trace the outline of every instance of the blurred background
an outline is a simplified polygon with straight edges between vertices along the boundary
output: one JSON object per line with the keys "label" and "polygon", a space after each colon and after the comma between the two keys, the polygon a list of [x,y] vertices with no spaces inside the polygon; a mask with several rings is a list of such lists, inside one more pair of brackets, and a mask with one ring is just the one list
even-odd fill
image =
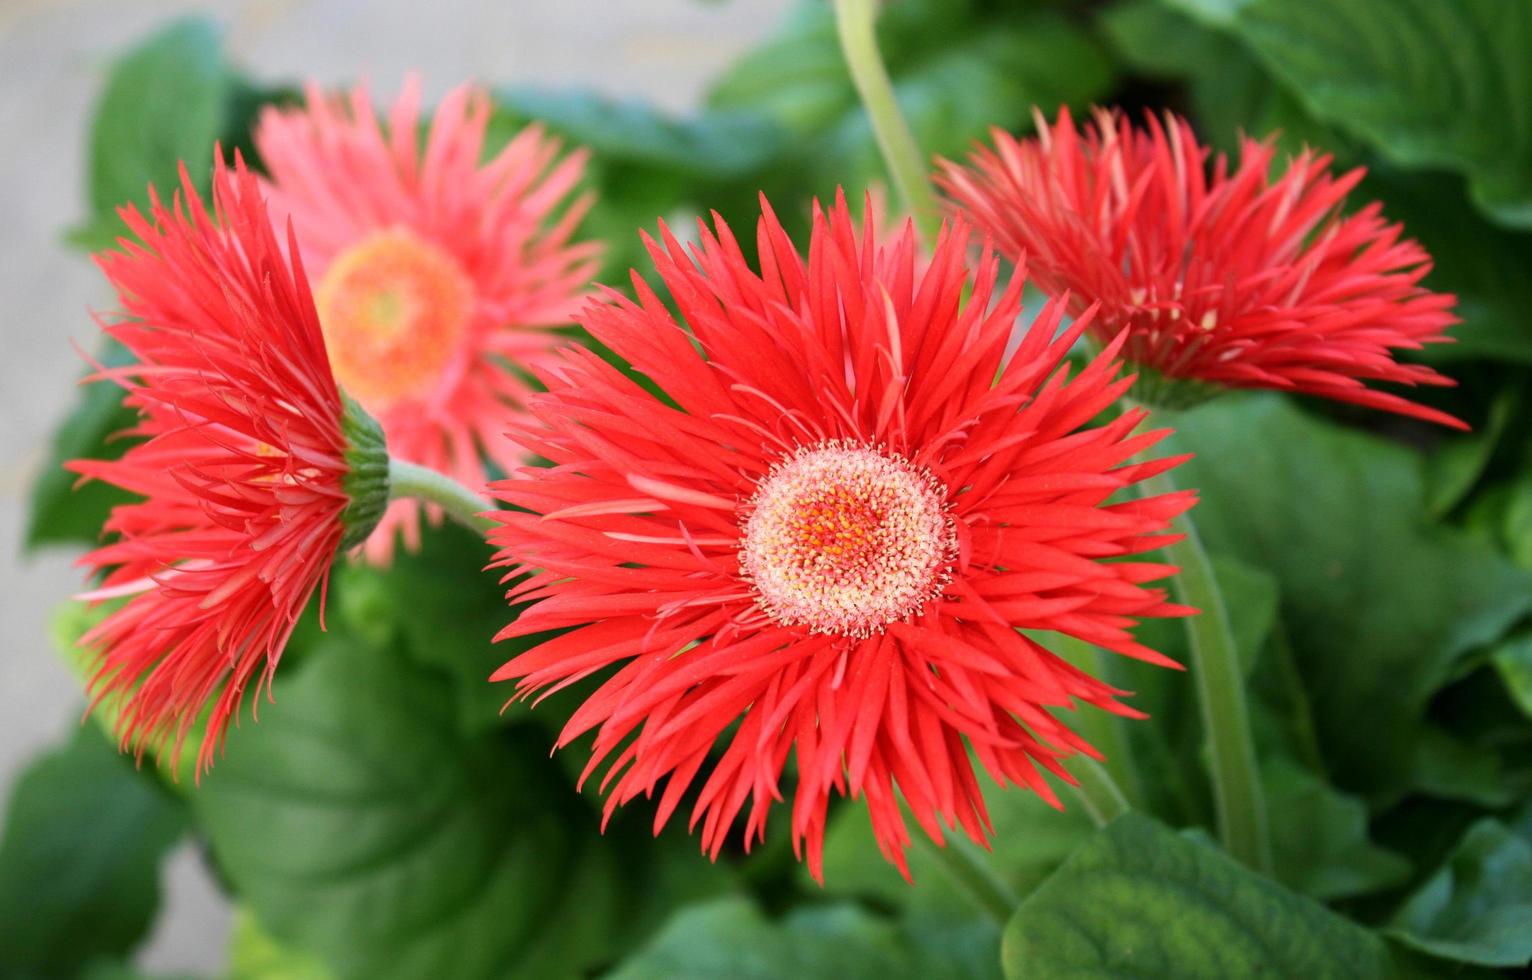
{"label": "blurred background", "polygon": [[[738,0],[722,5],[683,0],[435,0],[427,5],[410,0],[0,0],[0,188],[6,218],[0,228],[0,323],[5,353],[0,365],[0,600],[6,649],[0,656],[0,786],[9,787],[18,772],[81,708],[78,686],[58,657],[49,655],[48,620],[57,602],[80,587],[71,549],[52,549],[21,555],[28,486],[44,459],[50,433],[74,399],[81,363],[71,344],[91,345],[95,331],[86,307],[107,307],[111,296],[86,256],[64,242],[64,231],[85,217],[85,144],[91,109],[110,61],[129,45],[178,15],[202,12],[224,22],[229,56],[261,82],[279,84],[311,77],[332,84],[367,76],[381,95],[393,92],[407,70],[422,71],[429,100],[464,78],[555,86],[582,86],[620,97],[640,97],[677,112],[694,108],[707,81],[774,27],[788,0]],[[166,884],[166,910],[140,961],[147,970],[215,972],[222,968],[229,910],[189,846],[175,856]]]}

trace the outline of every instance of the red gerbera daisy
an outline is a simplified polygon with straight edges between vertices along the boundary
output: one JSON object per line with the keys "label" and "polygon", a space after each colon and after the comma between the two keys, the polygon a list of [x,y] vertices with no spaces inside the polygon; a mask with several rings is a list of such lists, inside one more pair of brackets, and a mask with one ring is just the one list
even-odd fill
{"label": "red gerbera daisy", "polygon": [[607,811],[662,786],[656,829],[700,780],[690,819],[714,856],[747,801],[746,844],[762,835],[790,751],[797,761],[791,832],[817,877],[829,794],[865,795],[880,847],[903,870],[908,837],[897,795],[937,841],[947,823],[984,842],[989,826],[973,759],[999,783],[1020,783],[1055,801],[1041,771],[1070,780],[1059,760],[1091,748],[1050,711],[1082,701],[1124,715],[1118,691],[1062,662],[1033,631],[1061,631],[1128,656],[1169,664],[1129,635],[1136,617],[1181,614],[1151,582],[1174,571],[1164,564],[1124,559],[1163,545],[1168,522],[1193,502],[1190,492],[1110,503],[1107,498],[1178,461],[1128,462],[1166,433],[1131,434],[1145,414],[1136,409],[1101,427],[1085,427],[1130,385],[1117,375],[1116,344],[1070,381],[1060,363],[1090,315],[1056,336],[1065,308],[1050,303],[1009,359],[1003,354],[1021,306],[1022,277],[996,296],[997,261],[986,253],[974,278],[964,264],[970,235],[960,223],[946,230],[922,273],[911,227],[884,249],[870,220],[859,235],[842,199],[827,216],[816,206],[807,261],[800,256],[763,199],[757,274],[721,220],[688,252],[661,226],[662,245],[644,240],[687,325],[682,327],[635,272],[636,304],[609,290],[581,322],[665,392],[658,398],[586,349],[563,352],[515,437],[554,465],[525,469],[492,489],[522,512],[497,514],[498,563],[519,577],[508,597],[531,604],[500,638],[571,629],[508,662],[494,677],[519,679],[520,695],[556,690],[616,667],[566,723],[560,746],[596,728],[590,771],[609,759]]}
{"label": "red gerbera daisy", "polygon": [[77,460],[68,465],[85,478],[107,481],[146,498],[114,509],[103,530],[118,537],[82,558],[82,565],[107,574],[92,600],[132,596],[80,641],[96,657],[91,699],[115,703],[123,748],[169,747],[173,766],[186,736],[211,701],[196,771],[206,769],[253,676],[268,684],[299,614],[327,574],[337,549],[363,540],[381,516],[387,492],[387,458],[377,424],[341,395],[332,377],[309,288],[298,260],[284,261],[253,177],[237,158],[233,173],[218,161],[213,182],[214,220],[182,168],[183,189],[169,209],[155,196],[148,219],[131,206],[119,212],[139,241],[119,240],[120,249],[95,259],[117,290],[125,314],[102,328],[136,357],[136,365],[99,372],[127,389],[126,402],[140,412],[139,423],[123,435],[146,438],[115,461]]}
{"label": "red gerbera daisy", "polygon": [[1206,385],[1286,389],[1366,405],[1462,428],[1458,419],[1364,385],[1365,381],[1449,386],[1453,381],[1424,365],[1399,363],[1393,353],[1447,340],[1455,298],[1420,286],[1431,265],[1425,249],[1383,218],[1375,202],[1347,216],[1339,213],[1345,197],[1365,175],[1360,168],[1335,178],[1329,171],[1331,157],[1305,150],[1273,177],[1274,143],[1243,138],[1237,168],[1221,155],[1212,161],[1186,122],[1167,112],[1163,126],[1152,116],[1137,130],[1122,115],[1100,110],[1080,132],[1065,109],[1051,128],[1039,114],[1038,137],[1020,140],[994,130],[995,150],[977,147],[967,168],[945,161],[938,178],[966,215],[1013,259],[1024,257],[1038,284],[1051,295],[1070,290],[1076,310],[1094,301],[1101,306],[1093,331],[1104,340],[1126,329],[1125,357],[1148,371],[1144,381],[1177,381],[1182,394]]}
{"label": "red gerbera daisy", "polygon": [[[568,325],[594,272],[598,245],[571,243],[572,233],[590,204],[588,194],[556,214],[580,178],[586,154],[581,150],[559,159],[560,145],[535,125],[522,130],[489,161],[481,162],[492,106],[485,92],[465,84],[451,91],[437,108],[421,149],[419,81],[411,77],[381,127],[365,85],[343,98],[328,97],[311,85],[305,109],[267,108],[254,137],[272,179],[268,189],[274,216],[293,218],[306,266],[315,277],[317,305],[336,376],[342,386],[381,422],[395,457],[441,471],[473,487],[485,483],[484,452],[505,471],[523,462],[521,451],[502,438],[509,407],[522,403],[529,388],[511,365],[526,365],[560,340],[550,328]],[[386,562],[398,531],[410,548],[418,542],[418,503],[397,500],[366,547],[370,557]]]}

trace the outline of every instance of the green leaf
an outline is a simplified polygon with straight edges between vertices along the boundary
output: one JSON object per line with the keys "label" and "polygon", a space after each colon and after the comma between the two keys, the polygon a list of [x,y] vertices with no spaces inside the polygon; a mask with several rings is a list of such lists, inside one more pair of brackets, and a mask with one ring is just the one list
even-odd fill
{"label": "green leaf", "polygon": [[1532,228],[1532,63],[1532,7],[1521,0],[1456,0],[1450,3],[1413,0],[1335,0],[1322,4],[1283,0],[1171,0],[1177,6],[1238,36],[1315,117],[1365,140],[1393,162],[1415,169],[1452,169],[1469,178],[1477,205],[1497,223],[1514,228]]}
{"label": "green leaf", "polygon": [[230,735],[226,756],[205,779],[193,802],[221,868],[275,939],[315,953],[341,977],[404,978],[447,976],[458,978],[567,976],[600,964],[662,915],[672,900],[709,892],[721,883],[723,874],[694,853],[670,867],[660,860],[669,837],[653,844],[645,827],[620,821],[603,837],[596,814],[581,801],[548,754],[549,738],[529,725],[472,737],[460,731],[456,700],[445,678],[418,668],[396,652],[354,639],[320,644],[296,670],[284,671],[259,720]]}
{"label": "green leaf", "polygon": [[1130,812],[1093,837],[1020,906],[1004,933],[1002,963],[1009,980],[1070,977],[1174,977],[1185,980],[1264,976],[1345,980],[1392,977],[1387,947],[1377,937],[1307,899],[1245,869],[1211,847],[1188,840],[1147,817]]}
{"label": "green leaf", "polygon": [[[1532,577],[1510,565],[1492,548],[1431,524],[1425,512],[1421,459],[1403,447],[1312,419],[1276,396],[1228,396],[1188,413],[1160,413],[1157,421],[1177,427],[1174,448],[1195,451],[1198,457],[1177,471],[1178,482],[1202,492],[1194,517],[1210,549],[1262,568],[1277,578],[1281,592],[1281,615],[1299,671],[1312,701],[1319,738],[1338,785],[1381,799],[1392,798],[1409,786],[1425,705],[1468,649],[1494,641],[1532,605]],[[1388,732],[1388,739],[1358,738],[1357,732]]]}
{"label": "green leaf", "polygon": [[332,980],[333,975],[318,958],[307,952],[284,945],[268,934],[248,908],[239,908],[236,912],[230,940],[228,980]]}
{"label": "green leaf", "polygon": [[1415,734],[1418,747],[1412,788],[1439,798],[1464,801],[1487,807],[1505,806],[1515,801],[1517,793],[1506,778],[1498,754],[1469,742],[1434,724],[1425,724]]}
{"label": "green leaf", "polygon": [[159,871],[163,858],[182,836],[187,822],[182,808],[150,780],[143,777],[92,727],[77,729],[68,744],[45,755],[26,769],[13,787],[0,846],[0,948],[0,975],[64,976],[78,971],[93,959],[125,954],[143,940],[156,914],[159,897]]}
{"label": "green leaf", "polygon": [[1490,656],[1490,661],[1520,711],[1529,718],[1532,718],[1532,633],[1526,633],[1499,646]]}
{"label": "green leaf", "polygon": [[[32,486],[26,533],[27,548],[58,544],[92,543],[99,539],[103,524],[112,507],[132,499],[129,494],[99,480],[75,487],[78,476],[64,469],[65,462],[79,458],[113,459],[122,456],[133,440],[111,438],[136,422],[136,413],[123,405],[123,390],[118,385],[103,381],[84,385],[73,409],[55,433],[48,454]],[[108,368],[131,363],[131,357],[119,343],[107,342],[98,359]]]}
{"label": "green leaf", "polygon": [[1472,827],[1441,869],[1410,896],[1392,923],[1388,932],[1402,942],[1436,956],[1487,966],[1516,967],[1532,963],[1532,844],[1497,821],[1485,819]]}
{"label": "green leaf", "polygon": [[1532,467],[1529,467],[1509,488],[1509,501],[1503,518],[1502,535],[1511,559],[1523,568],[1532,569]]}
{"label": "green leaf", "polygon": [[490,675],[517,652],[513,643],[494,644],[493,637],[515,617],[484,567],[492,556],[482,537],[449,521],[438,528],[426,528],[419,552],[399,551],[387,569],[360,562],[346,562],[334,571],[334,625],[339,634],[358,637],[381,649],[399,640],[410,659],[451,678],[463,730],[470,735],[499,723],[503,706],[512,693],[512,685],[489,683]]}
{"label": "green leaf", "polygon": [[851,905],[810,906],[796,909],[779,922],[772,922],[746,900],[733,898],[684,909],[667,924],[655,939],[605,980],[776,980],[788,977],[803,980],[974,980],[1000,976],[993,959],[993,929],[982,923],[900,926]]}
{"label": "green leaf", "polygon": [[221,31],[213,22],[198,17],[179,20],[136,46],[114,64],[94,112],[90,140],[88,196],[94,220],[112,227],[116,207],[129,202],[145,205],[150,182],[165,192],[177,182],[177,164],[184,160],[194,178],[210,173],[214,145],[224,130],[228,102],[233,91],[233,76],[221,57]]}
{"label": "green leaf", "polygon": [[1361,800],[1333,789],[1318,777],[1287,760],[1268,760],[1263,768],[1276,874],[1286,886],[1320,901],[1331,901],[1373,892],[1400,884],[1408,878],[1412,866],[1405,858],[1372,843],[1368,838],[1367,809]]}

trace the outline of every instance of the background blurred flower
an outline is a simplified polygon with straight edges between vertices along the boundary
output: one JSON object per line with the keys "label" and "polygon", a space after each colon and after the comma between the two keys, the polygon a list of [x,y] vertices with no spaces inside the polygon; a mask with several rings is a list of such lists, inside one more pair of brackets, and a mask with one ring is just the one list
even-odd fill
{"label": "background blurred flower", "polygon": [[[311,84],[303,109],[266,108],[254,137],[270,176],[269,192],[274,217],[293,219],[306,266],[316,279],[315,298],[338,381],[381,421],[394,456],[444,472],[475,488],[485,483],[484,453],[504,470],[521,464],[522,452],[502,438],[509,407],[522,403],[529,389],[520,371],[559,341],[552,328],[568,325],[595,270],[598,244],[570,241],[591,200],[587,194],[564,205],[581,175],[586,155],[582,150],[559,158],[560,144],[534,125],[522,130],[487,161],[483,160],[492,107],[485,92],[465,84],[452,90],[437,108],[421,144],[419,80],[411,77],[381,125],[365,84],[332,98]],[[396,500],[366,550],[371,558],[387,561],[397,531],[412,548],[418,540],[419,503]]]}
{"label": "background blurred flower", "polygon": [[526,469],[494,490],[515,508],[491,534],[518,603],[537,599],[500,637],[574,627],[508,662],[495,676],[518,679],[520,695],[558,690],[612,666],[618,667],[567,721],[559,745],[597,728],[590,771],[609,758],[607,812],[664,782],[655,827],[666,822],[693,781],[702,780],[691,818],[715,857],[747,801],[746,843],[762,837],[789,751],[797,750],[792,839],[817,877],[830,792],[865,796],[881,851],[903,871],[908,835],[898,797],[935,840],[944,822],[983,842],[989,827],[973,761],[1001,783],[1021,783],[1054,800],[1041,770],[1069,779],[1059,760],[1091,748],[1049,711],[1081,701],[1125,715],[1116,690],[1066,664],[1020,629],[1061,631],[1133,658],[1171,663],[1132,639],[1134,618],[1184,613],[1146,583],[1174,571],[1164,564],[1115,560],[1159,547],[1168,521],[1193,503],[1191,492],[1107,504],[1108,497],[1177,461],[1126,462],[1165,433],[1131,434],[1145,414],[1134,410],[1101,427],[1082,428],[1126,390],[1111,349],[1068,382],[1060,362],[1091,316],[1055,336],[1065,308],[1050,303],[1008,361],[1003,352],[1021,307],[1022,275],[996,296],[997,260],[986,254],[974,278],[964,264],[969,235],[961,222],[944,234],[922,274],[911,229],[885,249],[870,221],[858,229],[841,198],[827,216],[816,207],[807,260],[800,256],[763,199],[757,274],[720,218],[689,253],[665,229],[649,251],[687,326],[681,327],[636,273],[637,304],[611,290],[582,317],[589,331],[662,389],[664,401],[587,350],[568,350],[543,375],[550,391],[531,400],[532,421],[512,434],[554,466]]}
{"label": "background blurred flower", "polygon": [[106,575],[89,599],[132,598],[84,635],[82,642],[98,660],[89,691],[94,705],[110,704],[123,748],[168,750],[174,767],[185,738],[210,705],[196,771],[206,770],[251,681],[269,685],[287,639],[314,590],[325,581],[337,548],[362,542],[380,518],[387,491],[387,459],[377,425],[339,392],[330,370],[307,282],[298,259],[284,260],[255,180],[238,159],[232,173],[219,158],[213,182],[214,217],[210,217],[183,166],[181,189],[170,208],[154,197],[149,218],[130,205],[121,215],[140,243],[121,240],[119,250],[97,255],[97,263],[117,289],[124,314],[102,327],[139,361],[98,374],[124,387],[141,420],[123,435],[146,438],[117,460],[76,460],[69,466],[85,478],[109,482],[146,499],[114,508],[103,530],[118,537],[82,558],[83,565]]}
{"label": "background blurred flower", "polygon": [[[993,148],[977,147],[968,167],[945,161],[937,177],[964,213],[1014,260],[1024,256],[1039,285],[1053,296],[1070,290],[1076,311],[1095,301],[1102,306],[1093,330],[1104,341],[1127,329],[1125,357],[1148,370],[1136,393],[1150,399],[1208,395],[1205,385],[1288,389],[1379,408],[1464,429],[1463,423],[1441,412],[1365,386],[1366,381],[1437,385],[1454,383],[1428,366],[1398,362],[1394,352],[1446,341],[1455,298],[1420,287],[1431,259],[1372,203],[1349,215],[1339,213],[1347,195],[1364,176],[1360,167],[1337,178],[1329,172],[1330,156],[1305,150],[1274,175],[1275,141],[1243,138],[1237,167],[1203,147],[1187,122],[1167,112],[1163,125],[1152,115],[1137,129],[1121,114],[1101,110],[1080,130],[1064,108],[1051,128],[1039,113],[1036,137],[1019,140],[996,128]],[[1185,383],[1155,391],[1161,380]]]}

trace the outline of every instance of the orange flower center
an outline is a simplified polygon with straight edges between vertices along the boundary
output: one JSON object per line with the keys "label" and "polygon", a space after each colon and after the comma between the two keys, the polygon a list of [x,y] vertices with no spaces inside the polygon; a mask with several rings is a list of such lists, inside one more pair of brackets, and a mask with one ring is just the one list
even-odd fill
{"label": "orange flower center", "polygon": [[374,234],[338,255],[323,277],[316,291],[316,303],[334,375],[341,386],[370,412],[382,412],[406,400],[423,398],[433,393],[454,356],[469,319],[473,297],[473,286],[459,262],[445,250],[404,230],[388,230]]}
{"label": "orange flower center", "polygon": [[798,451],[775,465],[747,506],[740,560],[742,574],[755,588],[759,605],[775,622],[808,627],[811,632],[863,637],[882,631],[890,622],[914,616],[946,587],[957,552],[955,529],[947,513],[944,489],[934,477],[900,457],[849,441],[832,441]]}

